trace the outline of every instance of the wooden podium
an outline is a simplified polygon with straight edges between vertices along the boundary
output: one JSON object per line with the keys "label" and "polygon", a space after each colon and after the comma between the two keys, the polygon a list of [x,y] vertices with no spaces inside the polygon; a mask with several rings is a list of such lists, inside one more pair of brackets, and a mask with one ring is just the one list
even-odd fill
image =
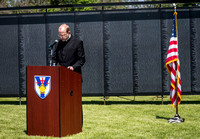
{"label": "wooden podium", "polygon": [[30,135],[48,136],[61,137],[78,133],[82,131],[82,82],[81,75],[73,71],[71,71],[64,67],[60,66],[27,66],[27,134]]}

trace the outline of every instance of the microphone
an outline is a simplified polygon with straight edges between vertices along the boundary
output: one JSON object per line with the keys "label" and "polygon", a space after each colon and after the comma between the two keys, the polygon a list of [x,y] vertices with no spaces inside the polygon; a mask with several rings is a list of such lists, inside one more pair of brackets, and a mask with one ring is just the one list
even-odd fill
{"label": "microphone", "polygon": [[52,47],[51,48],[59,41],[57,40],[56,39],[53,43],[48,46],[48,47]]}

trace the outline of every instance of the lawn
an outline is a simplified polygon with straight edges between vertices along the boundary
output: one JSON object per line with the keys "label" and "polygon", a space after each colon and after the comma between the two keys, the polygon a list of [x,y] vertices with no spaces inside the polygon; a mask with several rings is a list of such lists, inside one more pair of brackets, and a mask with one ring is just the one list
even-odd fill
{"label": "lawn", "polygon": [[[182,123],[174,124],[176,123],[168,123],[168,120],[174,116],[176,112],[176,108],[172,107],[169,100],[169,96],[165,96],[163,106],[161,103],[161,98],[155,99],[154,96],[136,96],[134,99],[134,96],[110,97],[106,100],[106,105],[104,105],[103,97],[82,97],[83,105],[83,119],[84,123],[83,125],[82,132],[75,135],[64,137],[62,138],[89,139],[106,139],[117,138],[121,139],[134,138],[175,138],[173,139],[181,138],[185,139],[192,138],[200,138],[200,126],[199,122],[200,108],[200,95],[183,95],[181,104],[179,106],[179,115],[186,120]],[[50,138],[54,138],[52,137],[28,136],[26,133],[26,100],[24,97],[20,106],[18,98],[0,98],[0,138],[16,138],[38,139],[43,138],[45,139]]]}

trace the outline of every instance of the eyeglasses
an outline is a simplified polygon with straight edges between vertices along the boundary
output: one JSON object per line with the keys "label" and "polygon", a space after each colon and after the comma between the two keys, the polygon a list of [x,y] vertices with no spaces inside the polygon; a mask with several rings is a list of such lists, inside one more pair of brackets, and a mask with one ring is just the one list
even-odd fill
{"label": "eyeglasses", "polygon": [[58,37],[63,37],[67,35],[68,34],[58,34]]}

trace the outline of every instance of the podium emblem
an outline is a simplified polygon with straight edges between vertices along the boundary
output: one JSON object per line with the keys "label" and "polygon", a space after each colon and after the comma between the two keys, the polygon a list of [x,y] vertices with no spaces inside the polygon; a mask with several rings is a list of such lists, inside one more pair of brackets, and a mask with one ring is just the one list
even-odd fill
{"label": "podium emblem", "polygon": [[34,76],[34,83],[35,91],[40,98],[43,99],[49,94],[51,87],[51,76]]}

